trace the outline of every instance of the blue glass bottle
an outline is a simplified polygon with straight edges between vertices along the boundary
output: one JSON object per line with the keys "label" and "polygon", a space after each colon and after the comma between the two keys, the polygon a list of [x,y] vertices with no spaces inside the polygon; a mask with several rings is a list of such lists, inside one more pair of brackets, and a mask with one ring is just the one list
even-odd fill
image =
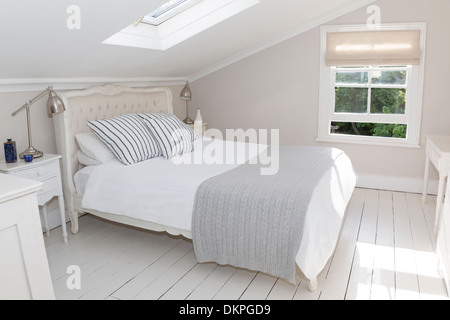
{"label": "blue glass bottle", "polygon": [[7,142],[4,143],[5,159],[6,163],[15,163],[17,160],[17,153],[15,141],[12,141],[12,139],[7,139]]}

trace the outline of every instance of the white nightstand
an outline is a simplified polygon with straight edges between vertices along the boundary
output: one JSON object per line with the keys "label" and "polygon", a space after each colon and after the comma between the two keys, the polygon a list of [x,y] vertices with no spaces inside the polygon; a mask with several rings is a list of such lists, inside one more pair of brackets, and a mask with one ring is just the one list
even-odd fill
{"label": "white nightstand", "polygon": [[5,163],[5,161],[0,161],[0,173],[3,173],[16,176],[38,181],[43,182],[43,187],[37,193],[38,205],[42,207],[42,211],[46,233],[49,237],[49,229],[47,217],[47,210],[46,205],[54,196],[58,197],[58,202],[61,218],[63,239],[66,244],[67,242],[67,236],[64,203],[59,159],[63,158],[60,155],[44,154],[44,156],[33,160],[32,162],[28,163],[22,159],[18,159],[16,163]]}
{"label": "white nightstand", "polygon": [[206,130],[207,124],[206,122],[203,122],[201,126],[197,126],[194,124],[189,124],[189,125],[199,136],[203,136],[204,135]]}
{"label": "white nightstand", "polygon": [[423,197],[421,201],[425,203],[427,194],[430,162],[432,163],[437,170],[439,175],[439,181],[438,194],[436,203],[435,222],[434,229],[436,236],[438,232],[445,193],[446,186],[446,182],[448,175],[450,163],[450,136],[427,136],[426,153],[426,158],[424,180]]}

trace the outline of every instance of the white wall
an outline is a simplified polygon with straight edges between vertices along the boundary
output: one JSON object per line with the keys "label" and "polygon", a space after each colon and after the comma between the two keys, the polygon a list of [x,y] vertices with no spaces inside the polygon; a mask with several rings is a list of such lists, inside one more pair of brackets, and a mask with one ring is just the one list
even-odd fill
{"label": "white wall", "polygon": [[[450,63],[450,42],[448,41],[450,0],[432,0],[428,1],[416,0],[381,0],[374,3],[381,8],[382,23],[411,22],[427,22],[427,46],[425,80],[421,135],[421,149],[414,149],[344,144],[329,144],[316,142],[318,117],[319,87],[319,57],[320,35],[318,27],[236,63],[194,82],[191,87],[195,94],[192,104],[201,108],[204,121],[208,121],[208,126],[224,130],[228,128],[265,128],[280,129],[281,145],[304,145],[331,146],[343,149],[350,157],[360,178],[359,185],[369,187],[408,191],[421,192],[425,157],[425,135],[432,134],[450,135],[450,105],[448,98]],[[330,25],[339,24],[364,24],[369,16],[363,8],[329,23]],[[432,172],[431,178],[436,178],[436,173]]]}

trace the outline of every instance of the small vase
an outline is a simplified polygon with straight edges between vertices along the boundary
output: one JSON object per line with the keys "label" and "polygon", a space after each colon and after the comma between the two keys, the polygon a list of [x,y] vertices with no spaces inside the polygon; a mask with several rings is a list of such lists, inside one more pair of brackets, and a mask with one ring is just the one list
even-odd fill
{"label": "small vase", "polygon": [[197,112],[194,122],[198,123],[202,123],[203,122],[200,110],[200,108],[197,108]]}
{"label": "small vase", "polygon": [[12,139],[7,139],[7,142],[4,143],[5,159],[6,163],[15,163],[17,160],[17,153],[15,141],[12,141]]}

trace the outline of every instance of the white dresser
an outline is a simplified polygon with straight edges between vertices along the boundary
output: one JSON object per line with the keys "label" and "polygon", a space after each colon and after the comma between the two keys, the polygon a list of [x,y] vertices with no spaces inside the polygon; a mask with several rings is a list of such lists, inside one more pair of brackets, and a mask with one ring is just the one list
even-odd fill
{"label": "white dresser", "polygon": [[11,175],[43,182],[43,187],[37,192],[38,203],[42,208],[45,229],[48,237],[50,233],[47,217],[47,210],[46,205],[54,196],[58,197],[58,202],[61,220],[63,241],[67,243],[66,217],[65,216],[63,192],[62,186],[60,166],[61,155],[45,154],[41,157],[33,160],[32,162],[28,163],[21,159],[20,159],[15,163],[5,163],[4,161],[0,161],[0,173]]}
{"label": "white dresser", "polygon": [[438,234],[437,239],[437,250],[436,250],[439,260],[439,264],[440,270],[445,282],[447,288],[447,292],[450,293],[450,179],[447,183],[444,206],[439,224]]}
{"label": "white dresser", "polygon": [[42,300],[55,299],[54,291],[44,243],[38,208],[37,193],[43,186],[42,182],[17,177],[10,175],[0,174],[0,300],[22,300],[31,299]]}
{"label": "white dresser", "polygon": [[441,212],[445,194],[447,179],[449,171],[450,159],[450,136],[427,136],[426,153],[426,158],[422,202],[425,203],[427,194],[429,173],[430,169],[430,164],[433,164],[437,171],[439,176],[439,184],[436,205],[434,232],[437,235],[440,225]]}

